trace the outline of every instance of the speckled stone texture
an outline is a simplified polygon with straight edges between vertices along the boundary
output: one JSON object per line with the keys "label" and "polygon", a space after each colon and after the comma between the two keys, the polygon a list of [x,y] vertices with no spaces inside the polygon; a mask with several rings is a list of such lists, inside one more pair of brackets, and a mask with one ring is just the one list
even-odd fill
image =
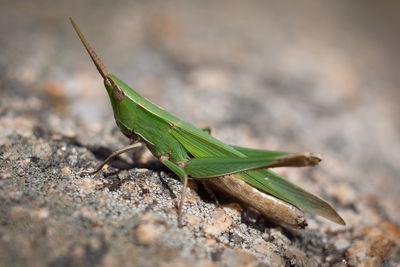
{"label": "speckled stone texture", "polygon": [[[398,47],[399,3],[386,1],[384,6],[370,0],[359,3],[336,2],[188,1],[121,1],[114,3],[103,1],[57,3],[42,1],[3,1],[0,18],[0,266],[382,266],[398,266],[400,262],[399,163],[400,159]],[[117,128],[101,80],[69,23],[68,16],[73,17],[110,70],[145,96],[185,120],[199,126],[210,125],[214,136],[228,143],[258,148],[292,151],[316,151],[325,157],[317,168],[279,169],[280,173],[332,203],[348,223],[346,227],[339,226],[307,213],[308,227],[304,230],[291,230],[272,223],[252,209],[222,194],[210,195],[202,185],[191,181],[185,207],[184,228],[177,228],[176,207],[181,188],[179,180],[144,150],[122,155],[93,177],[80,177],[81,172],[92,168],[114,150],[129,143]]]}

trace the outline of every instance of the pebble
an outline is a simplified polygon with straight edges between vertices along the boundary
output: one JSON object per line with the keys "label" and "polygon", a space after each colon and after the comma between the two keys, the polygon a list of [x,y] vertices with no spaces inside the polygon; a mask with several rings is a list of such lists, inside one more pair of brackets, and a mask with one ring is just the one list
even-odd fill
{"label": "pebble", "polygon": [[248,252],[247,250],[235,248],[236,249],[228,248],[227,248],[222,252],[221,257],[221,263],[223,263],[223,266],[239,267],[246,266],[255,266],[258,262],[256,256]]}
{"label": "pebble", "polygon": [[288,246],[286,250],[285,251],[285,257],[289,258],[290,260],[290,264],[293,266],[309,266],[308,259],[305,253],[296,247],[292,246]]}
{"label": "pebble", "polygon": [[389,222],[380,222],[379,224],[365,226],[360,230],[361,238],[352,243],[350,247],[346,252],[346,257],[348,261],[349,265],[370,266],[380,266],[394,245],[400,238],[400,230],[393,224]]}
{"label": "pebble", "polygon": [[211,238],[207,238],[205,241],[206,246],[211,247],[215,247],[217,245],[217,241],[215,239]]}
{"label": "pebble", "polygon": [[188,266],[192,265],[189,261],[189,260],[179,256],[174,256],[176,257],[172,257],[171,260],[160,263],[159,267],[173,267]]}
{"label": "pebble", "polygon": [[205,222],[203,226],[203,230],[206,235],[217,237],[221,235],[221,233],[225,232],[227,229],[232,223],[232,218],[228,215],[225,213],[223,209],[218,209],[211,214],[211,218],[212,218],[210,223]]}
{"label": "pebble", "polygon": [[340,251],[345,249],[349,247],[350,246],[350,242],[347,240],[343,238],[340,238],[335,241],[334,240],[334,245],[336,249]]}
{"label": "pebble", "polygon": [[113,255],[109,253],[102,257],[100,266],[120,266],[121,264],[120,260],[114,255]]}
{"label": "pebble", "polygon": [[235,233],[233,234],[231,234],[229,238],[230,242],[234,244],[234,245],[238,245],[242,244],[243,240],[243,239],[244,238],[239,235]]}
{"label": "pebble", "polygon": [[68,179],[71,175],[72,171],[71,170],[67,165],[65,168],[64,166],[61,170],[61,178],[66,179]]}
{"label": "pebble", "polygon": [[72,174],[70,173],[72,173],[70,168],[66,166],[67,167],[63,167],[61,170],[61,173],[65,175],[69,175],[68,176]]}
{"label": "pebble", "polygon": [[5,152],[1,155],[4,160],[12,161],[16,161],[17,160],[19,156],[17,154],[7,151]]}
{"label": "pebble", "polygon": [[276,250],[278,250],[276,246],[272,243],[269,243],[262,240],[255,241],[256,244],[251,247],[258,253],[263,254],[267,254],[271,251]]}
{"label": "pebble", "polygon": [[75,166],[77,164],[78,160],[78,158],[76,154],[72,155],[69,155],[67,159],[68,164],[71,166]]}
{"label": "pebble", "polygon": [[19,205],[11,207],[9,211],[9,215],[12,220],[19,220],[29,215],[29,214],[26,208],[22,206]]}
{"label": "pebble", "polygon": [[123,181],[129,178],[129,172],[127,170],[123,170],[118,174],[118,178],[122,181]]}
{"label": "pebble", "polygon": [[93,222],[94,223],[98,223],[96,214],[92,207],[83,207],[80,209],[75,211],[73,214],[76,217],[81,217],[89,220]]}
{"label": "pebble", "polygon": [[209,260],[201,260],[197,262],[194,265],[194,267],[215,267],[219,266],[215,263]]}
{"label": "pebble", "polygon": [[19,167],[16,172],[18,176],[23,177],[25,174],[25,170],[21,167]]}
{"label": "pebble", "polygon": [[[93,192],[96,188],[97,183],[92,179],[88,178],[85,178],[78,182],[78,185],[83,192],[88,193]],[[67,168],[69,167],[64,167]]]}
{"label": "pebble", "polygon": [[38,208],[40,209],[35,209],[30,212],[31,216],[34,217],[38,218],[39,219],[45,219],[49,217],[50,213],[49,209],[47,208]]}
{"label": "pebble", "polygon": [[[348,265],[346,261],[344,259],[342,262],[338,262],[333,264],[332,267],[347,267]],[[367,265],[370,266],[374,266],[372,265]]]}
{"label": "pebble", "polygon": [[50,145],[48,144],[46,140],[39,139],[41,140],[39,141],[33,145],[33,156],[35,156],[42,159],[47,159],[51,157],[52,153],[52,149]]}
{"label": "pebble", "polygon": [[274,228],[270,230],[270,238],[272,238],[275,244],[276,244],[280,245],[285,246],[291,243],[289,239],[285,236],[282,233],[280,228]]}
{"label": "pebble", "polygon": [[15,201],[20,200],[23,194],[21,191],[14,189],[10,189],[12,190],[8,190],[4,195],[4,197]]}
{"label": "pebble", "polygon": [[149,245],[155,243],[160,234],[165,230],[165,227],[161,226],[162,225],[148,224],[141,224],[136,228],[135,233],[136,240],[140,243],[145,245]]}
{"label": "pebble", "polygon": [[284,266],[285,264],[285,260],[281,255],[279,252],[280,251],[278,247],[274,244],[273,243],[265,242],[264,240],[260,240],[257,244],[252,247],[257,253],[261,254],[267,258],[269,266]]}
{"label": "pebble", "polygon": [[1,170],[0,173],[0,179],[8,179],[12,177],[10,172],[7,170]]}
{"label": "pebble", "polygon": [[230,203],[222,206],[223,208],[228,214],[233,216],[234,217],[241,217],[242,212],[242,208],[240,204],[236,203]]}
{"label": "pebble", "polygon": [[201,220],[199,217],[192,215],[188,214],[184,217],[186,217],[185,220],[188,226],[192,227],[196,226],[200,224]]}
{"label": "pebble", "polygon": [[88,244],[91,250],[91,251],[95,251],[100,249],[102,244],[99,238],[95,237],[92,237],[88,239]]}

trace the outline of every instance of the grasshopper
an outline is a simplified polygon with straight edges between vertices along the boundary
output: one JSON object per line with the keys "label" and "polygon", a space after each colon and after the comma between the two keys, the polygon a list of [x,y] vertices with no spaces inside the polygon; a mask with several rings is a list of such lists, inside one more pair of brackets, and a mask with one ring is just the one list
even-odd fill
{"label": "grasshopper", "polygon": [[162,163],[180,178],[183,184],[180,200],[178,206],[178,224],[182,226],[182,210],[189,177],[197,180],[204,181],[212,186],[225,192],[254,207],[264,215],[279,223],[292,227],[303,228],[306,224],[302,209],[324,217],[341,225],[345,225],[344,221],[331,205],[321,198],[305,190],[270,170],[270,168],[287,166],[291,167],[312,166],[318,164],[323,158],[318,154],[309,152],[293,153],[254,149],[225,144],[210,135],[209,128],[198,128],[187,122],[183,121],[140,95],[114,75],[109,73],[103,63],[86,40],[74,21],[70,18],[73,26],[103,79],[105,87],[110,99],[116,123],[123,134],[130,139],[131,144],[114,152],[91,172],[83,173],[90,175],[95,174],[114,157],[142,146],[146,146]]}

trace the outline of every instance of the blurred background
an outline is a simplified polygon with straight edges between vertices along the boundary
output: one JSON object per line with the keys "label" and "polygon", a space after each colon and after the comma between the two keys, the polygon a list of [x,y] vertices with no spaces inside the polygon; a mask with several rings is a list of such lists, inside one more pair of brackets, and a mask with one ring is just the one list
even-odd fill
{"label": "blurred background", "polygon": [[[309,181],[309,188],[316,182],[323,184],[328,180],[336,185],[326,189],[332,197],[353,203],[361,196],[374,197],[389,218],[400,226],[398,208],[400,160],[399,88],[400,36],[398,32],[400,3],[396,1],[301,1],[186,1],[180,0],[162,1],[2,1],[0,15],[0,85],[3,90],[10,81],[49,101],[53,112],[77,122],[81,132],[98,133],[105,125],[114,125],[112,112],[101,79],[72,28],[68,18],[72,17],[105,63],[109,70],[149,99],[182,118],[196,125],[210,124],[214,135],[226,142],[253,147],[293,151],[311,150],[322,153],[325,160],[318,170],[328,178],[317,181]],[[54,129],[79,138],[80,132],[75,132],[72,128]],[[304,174],[289,170],[293,179]]]}

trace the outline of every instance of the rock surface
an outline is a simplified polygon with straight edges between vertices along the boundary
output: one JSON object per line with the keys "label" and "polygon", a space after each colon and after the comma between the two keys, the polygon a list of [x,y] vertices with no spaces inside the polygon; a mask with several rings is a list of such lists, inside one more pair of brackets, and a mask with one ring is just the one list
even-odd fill
{"label": "rock surface", "polygon": [[[2,59],[0,63],[0,266],[328,266],[396,266],[400,264],[399,162],[400,154],[398,74],[397,35],[391,33],[386,20],[371,20],[371,15],[392,18],[390,25],[400,22],[390,11],[399,6],[395,1],[383,7],[368,1],[361,6],[354,4],[275,4],[252,1],[248,4],[238,2],[212,1],[190,2],[177,0],[166,3],[162,1],[139,2],[123,1],[111,7],[108,3],[85,4],[80,1],[57,4],[10,1],[1,7],[0,26]],[[251,147],[293,151],[312,150],[324,154],[324,160],[320,166],[312,169],[281,169],[281,173],[302,186],[326,199],[336,207],[347,223],[346,228],[307,213],[309,226],[304,230],[290,230],[274,224],[233,199],[217,194],[218,204],[202,185],[191,183],[184,210],[184,228],[178,228],[176,207],[181,188],[179,180],[145,151],[123,155],[93,177],[80,177],[81,172],[92,168],[114,150],[129,143],[116,128],[101,82],[67,20],[68,16],[73,17],[111,70],[151,100],[195,125],[211,124],[214,135],[226,142]]]}

